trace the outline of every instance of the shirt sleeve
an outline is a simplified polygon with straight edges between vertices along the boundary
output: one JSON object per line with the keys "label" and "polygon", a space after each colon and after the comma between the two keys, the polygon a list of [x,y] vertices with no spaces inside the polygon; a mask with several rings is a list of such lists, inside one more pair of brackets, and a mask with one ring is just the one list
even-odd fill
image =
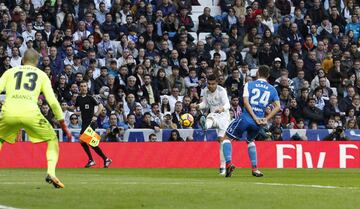
{"label": "shirt sleeve", "polygon": [[272,96],[273,94],[272,102],[275,102],[280,101],[278,94],[275,88],[273,86],[272,89]]}
{"label": "shirt sleeve", "polygon": [[207,103],[206,94],[207,90],[204,90],[204,95],[203,93],[202,101],[199,105],[199,109],[201,110],[206,108],[207,107]]}
{"label": "shirt sleeve", "polygon": [[249,97],[249,92],[248,85],[248,81],[244,86],[243,97]]}
{"label": "shirt sleeve", "polygon": [[3,75],[2,77],[1,75],[0,82],[0,93],[4,91],[5,91],[5,90],[7,79],[8,75],[7,77],[8,73],[6,71]]}
{"label": "shirt sleeve", "polygon": [[100,104],[100,102],[95,96],[91,96],[92,103],[96,106]]}
{"label": "shirt sleeve", "polygon": [[221,92],[221,96],[223,107],[224,110],[226,111],[230,109],[230,103],[228,98],[227,93],[225,89],[224,88]]}
{"label": "shirt sleeve", "polygon": [[43,92],[49,105],[51,108],[57,120],[63,120],[64,118],[61,107],[55,96],[50,80],[47,77],[43,76],[41,80],[42,84],[42,87],[41,92]]}

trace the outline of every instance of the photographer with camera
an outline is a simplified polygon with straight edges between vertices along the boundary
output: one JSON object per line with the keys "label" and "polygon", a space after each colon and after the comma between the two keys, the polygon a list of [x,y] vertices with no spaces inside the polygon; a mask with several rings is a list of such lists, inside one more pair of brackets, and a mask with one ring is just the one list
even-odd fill
{"label": "photographer with camera", "polygon": [[349,138],[345,136],[345,128],[341,126],[337,126],[337,127],[333,129],[332,133],[331,133],[324,138],[323,140],[326,141],[348,141],[349,139]]}
{"label": "photographer with camera", "polygon": [[107,130],[105,137],[105,141],[110,142],[119,142],[123,141],[124,133],[125,131],[123,127],[119,127],[115,125],[111,125]]}

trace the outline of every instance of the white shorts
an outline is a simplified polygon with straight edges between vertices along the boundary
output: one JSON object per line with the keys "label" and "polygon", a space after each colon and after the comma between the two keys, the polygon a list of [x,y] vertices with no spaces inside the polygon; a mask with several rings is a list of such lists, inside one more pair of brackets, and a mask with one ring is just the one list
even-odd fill
{"label": "white shorts", "polygon": [[212,129],[213,128],[217,128],[219,129],[218,134],[221,137],[225,136],[225,133],[230,123],[230,115],[228,111],[227,112],[217,113],[209,113],[206,119],[210,119],[214,121]]}

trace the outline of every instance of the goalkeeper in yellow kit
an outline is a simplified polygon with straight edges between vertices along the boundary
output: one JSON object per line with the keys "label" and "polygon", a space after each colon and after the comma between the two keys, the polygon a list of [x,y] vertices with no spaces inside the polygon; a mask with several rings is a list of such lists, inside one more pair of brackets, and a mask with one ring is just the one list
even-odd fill
{"label": "goalkeeper in yellow kit", "polygon": [[66,134],[69,139],[71,139],[71,135],[65,124],[61,108],[55,96],[49,79],[45,73],[36,67],[38,63],[39,55],[35,50],[29,49],[23,54],[23,65],[7,70],[0,79],[0,92],[6,91],[6,99],[0,114],[0,151],[3,142],[14,143],[19,129],[24,128],[28,135],[31,142],[35,143],[47,141],[48,145],[46,155],[48,164],[47,175],[45,180],[56,188],[64,188],[64,186],[56,176],[55,171],[59,153],[58,139],[52,126],[41,113],[37,104],[38,98],[41,91],[45,96],[47,101],[54,113],[55,117],[59,122],[62,129]]}

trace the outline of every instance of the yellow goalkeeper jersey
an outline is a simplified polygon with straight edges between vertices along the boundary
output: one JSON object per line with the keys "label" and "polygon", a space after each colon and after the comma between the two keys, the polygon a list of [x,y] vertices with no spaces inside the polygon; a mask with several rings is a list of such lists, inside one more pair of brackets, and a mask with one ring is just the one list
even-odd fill
{"label": "yellow goalkeeper jersey", "polygon": [[23,65],[16,67],[12,68],[6,71],[0,79],[0,92],[5,91],[6,95],[5,103],[2,108],[3,115],[12,116],[29,116],[34,115],[39,113],[39,108],[37,104],[39,96],[41,92],[45,95],[47,102],[51,108],[57,120],[63,119],[63,114],[59,103],[56,98],[52,88],[50,80],[44,72],[37,68],[29,65]]}

